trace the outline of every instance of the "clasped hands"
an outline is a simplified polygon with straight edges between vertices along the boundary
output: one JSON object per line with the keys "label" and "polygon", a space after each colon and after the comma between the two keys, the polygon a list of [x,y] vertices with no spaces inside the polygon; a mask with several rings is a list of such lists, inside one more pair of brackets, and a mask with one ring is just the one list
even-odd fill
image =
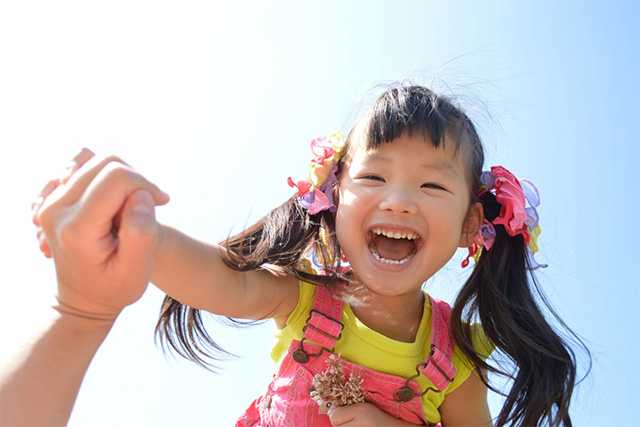
{"label": "clasped hands", "polygon": [[143,294],[150,279],[153,266],[153,252],[161,233],[161,228],[155,219],[155,206],[168,203],[169,196],[117,157],[98,158],[86,148],[73,158],[70,165],[61,176],[48,182],[32,206],[33,221],[36,226],[40,248],[46,257],[54,257],[58,286],[57,298],[59,311],[90,318],[105,319],[115,319],[124,307],[138,300]]}

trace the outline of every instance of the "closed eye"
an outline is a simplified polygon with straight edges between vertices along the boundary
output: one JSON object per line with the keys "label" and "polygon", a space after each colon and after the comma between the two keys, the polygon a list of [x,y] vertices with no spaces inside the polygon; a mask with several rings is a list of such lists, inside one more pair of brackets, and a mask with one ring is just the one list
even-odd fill
{"label": "closed eye", "polygon": [[361,179],[372,180],[376,181],[385,182],[383,178],[379,176],[375,175],[365,175],[360,178]]}
{"label": "closed eye", "polygon": [[424,183],[426,184],[422,184],[421,188],[425,188],[432,189],[442,190],[446,191],[446,189],[438,184],[432,183]]}

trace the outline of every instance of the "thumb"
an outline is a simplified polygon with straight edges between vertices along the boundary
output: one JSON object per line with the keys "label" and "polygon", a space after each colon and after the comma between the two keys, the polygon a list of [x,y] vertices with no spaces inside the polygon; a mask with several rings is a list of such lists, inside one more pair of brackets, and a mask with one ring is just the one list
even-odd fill
{"label": "thumb", "polygon": [[117,262],[119,271],[127,275],[134,280],[139,280],[147,283],[150,279],[152,264],[152,259],[158,227],[155,217],[155,202],[150,192],[141,189],[135,191],[128,196],[122,211],[118,236]]}

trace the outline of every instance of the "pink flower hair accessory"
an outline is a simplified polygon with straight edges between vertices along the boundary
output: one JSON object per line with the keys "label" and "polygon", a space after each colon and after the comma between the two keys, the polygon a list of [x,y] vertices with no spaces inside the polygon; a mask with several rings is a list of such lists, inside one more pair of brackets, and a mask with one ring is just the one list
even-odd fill
{"label": "pink flower hair accessory", "polygon": [[469,258],[474,257],[477,261],[483,248],[490,251],[496,236],[494,225],[502,224],[510,236],[522,235],[527,246],[527,252],[531,269],[546,268],[547,264],[540,264],[535,261],[534,254],[538,251],[537,240],[540,233],[539,216],[536,209],[540,203],[540,196],[537,188],[531,181],[523,179],[519,181],[514,175],[502,166],[495,166],[489,171],[483,172],[480,178],[481,186],[479,191],[480,195],[488,191],[492,192],[501,206],[500,214],[491,222],[484,219],[473,244],[469,248],[469,254],[462,262],[462,267],[466,267],[469,263]]}
{"label": "pink flower hair accessory", "polygon": [[290,177],[286,180],[291,188],[296,187],[298,190],[298,200],[301,206],[309,211],[312,215],[325,210],[335,211],[336,207],[334,201],[332,192],[337,180],[336,175],[338,162],[345,142],[343,134],[339,131],[335,131],[328,137],[320,137],[311,141],[311,150],[313,154],[313,158],[309,164],[309,173],[308,178],[295,182]]}

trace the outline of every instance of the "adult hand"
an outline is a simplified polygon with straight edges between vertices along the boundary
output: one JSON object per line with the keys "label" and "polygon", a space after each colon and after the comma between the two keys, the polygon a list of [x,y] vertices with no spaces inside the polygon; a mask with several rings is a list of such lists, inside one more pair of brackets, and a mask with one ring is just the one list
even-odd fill
{"label": "adult hand", "polygon": [[44,188],[33,206],[33,219],[38,231],[40,247],[46,256],[54,258],[58,283],[59,310],[82,316],[114,320],[122,309],[140,298],[149,282],[153,265],[153,250],[160,227],[155,219],[154,207],[168,202],[169,196],[117,157],[96,158],[89,150],[83,149],[73,160],[66,172],[61,178],[50,181]]}
{"label": "adult hand", "polygon": [[328,415],[333,426],[347,427],[352,426],[378,426],[382,427],[401,426],[413,426],[414,424],[395,418],[380,409],[371,403],[359,403],[346,406],[333,406],[328,410]]}
{"label": "adult hand", "polygon": [[41,248],[46,256],[54,258],[58,283],[57,304],[50,320],[9,362],[0,367],[0,387],[2,391],[0,425],[66,425],[82,381],[91,361],[123,307],[137,300],[145,290],[151,274],[153,249],[159,227],[154,218],[154,206],[168,202],[168,196],[116,157],[98,159],[86,148],[75,157],[63,176],[49,182],[33,205],[33,220],[36,225]]}

